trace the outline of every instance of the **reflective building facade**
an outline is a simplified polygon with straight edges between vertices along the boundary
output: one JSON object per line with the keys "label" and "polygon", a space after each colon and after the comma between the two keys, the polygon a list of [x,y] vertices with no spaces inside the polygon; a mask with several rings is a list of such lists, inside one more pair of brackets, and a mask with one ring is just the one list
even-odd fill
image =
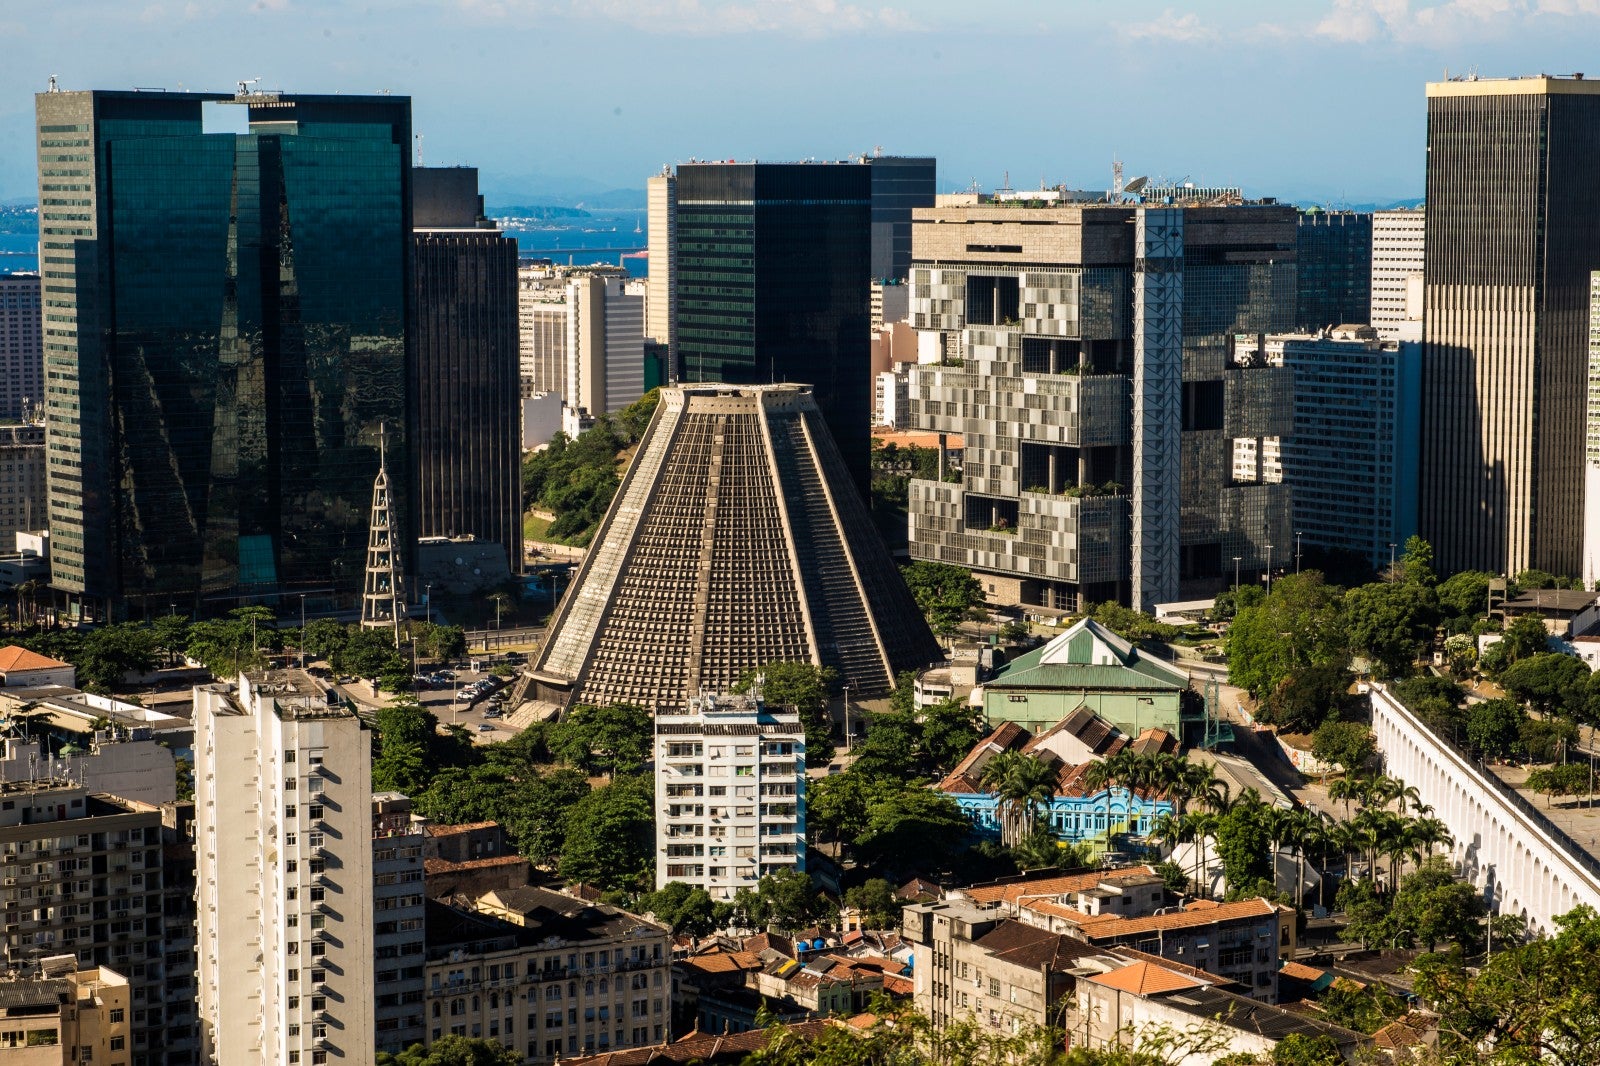
{"label": "reflective building facade", "polygon": [[871,269],[872,168],[857,163],[755,164],[679,164],[673,188],[672,351],[682,381],[744,384],[809,383],[858,488],[865,489],[870,445],[871,394],[869,297]]}
{"label": "reflective building facade", "polygon": [[520,427],[514,400],[519,390],[517,243],[484,218],[474,168],[418,168],[413,172],[415,233],[414,438],[417,532],[418,537],[471,537],[503,545],[511,572],[521,571]]}
{"label": "reflective building facade", "polygon": [[[388,424],[391,446],[402,448],[407,409],[406,345],[411,298],[408,98],[129,92],[60,92],[37,96],[46,369],[53,386],[47,404],[53,579],[73,615],[135,615],[173,604],[207,611],[294,591],[359,589],[371,482],[378,465],[379,426]],[[408,498],[402,469],[396,495]]]}
{"label": "reflective building facade", "polygon": [[1600,175],[1600,82],[1571,78],[1471,79],[1428,84],[1428,149],[1423,310],[1423,388],[1420,532],[1433,545],[1442,573],[1467,568],[1513,574],[1530,567],[1576,576],[1582,569],[1589,278],[1600,259],[1600,215],[1593,202]]}
{"label": "reflective building facade", "polygon": [[1370,316],[1373,255],[1373,215],[1369,213],[1314,210],[1299,214],[1296,234],[1297,260],[1296,326],[1301,329],[1314,330],[1345,324],[1367,324]]}

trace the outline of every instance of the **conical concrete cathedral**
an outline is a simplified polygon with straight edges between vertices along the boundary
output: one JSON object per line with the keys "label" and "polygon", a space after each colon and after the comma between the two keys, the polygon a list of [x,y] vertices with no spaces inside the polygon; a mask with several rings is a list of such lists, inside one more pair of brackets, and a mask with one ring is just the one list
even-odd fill
{"label": "conical concrete cathedral", "polygon": [[742,386],[707,384],[662,389],[659,406],[580,570],[557,612],[534,671],[538,699],[564,704],[634,703],[649,709],[680,706],[703,691],[726,692],[747,671],[771,661],[806,661],[835,668],[857,697],[887,691],[899,671],[926,665],[940,654],[834,447],[809,387],[796,385]]}

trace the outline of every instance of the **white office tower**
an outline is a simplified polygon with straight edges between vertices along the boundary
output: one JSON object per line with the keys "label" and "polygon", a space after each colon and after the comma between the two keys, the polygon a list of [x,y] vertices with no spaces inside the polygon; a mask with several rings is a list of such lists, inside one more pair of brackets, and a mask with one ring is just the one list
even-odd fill
{"label": "white office tower", "polygon": [[356,715],[328,701],[321,685],[302,671],[278,671],[240,678],[237,687],[217,685],[195,689],[198,988],[203,1047],[218,1066],[313,1064],[370,1064],[374,1059],[371,740]]}
{"label": "white office tower", "polygon": [[728,901],[741,888],[754,890],[761,876],[787,869],[805,870],[805,740],[798,714],[767,710],[758,697],[706,695],[689,700],[686,712],[656,712],[657,888],[675,880],[705,889],[713,899]]}
{"label": "white office tower", "polygon": [[1600,270],[1590,273],[1590,292],[1588,326],[1588,356],[1585,461],[1585,478],[1582,580],[1584,588],[1600,588]]}
{"label": "white office tower", "polygon": [[1423,279],[1426,214],[1421,208],[1380,211],[1374,213],[1372,226],[1371,321],[1383,341],[1420,341],[1423,309]]}

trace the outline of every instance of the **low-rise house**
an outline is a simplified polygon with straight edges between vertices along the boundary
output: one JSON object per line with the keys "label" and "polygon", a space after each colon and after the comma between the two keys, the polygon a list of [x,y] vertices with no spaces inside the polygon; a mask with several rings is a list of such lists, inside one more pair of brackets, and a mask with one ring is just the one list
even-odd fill
{"label": "low-rise house", "polygon": [[8,1066],[60,1066],[67,1063],[91,1063],[97,1066],[127,1066],[132,1060],[129,1022],[131,1005],[128,982],[120,974],[103,967],[79,970],[74,955],[43,958],[38,976],[22,977],[11,973],[0,980],[0,1062]]}
{"label": "low-rise house", "polygon": [[[1065,720],[1037,738],[1015,723],[1005,723],[981,740],[936,787],[955,800],[980,834],[1000,837],[1002,824],[1001,798],[984,785],[984,769],[996,755],[1015,751],[1047,763],[1056,771],[1056,782],[1050,801],[1040,812],[1045,824],[1059,841],[1075,842],[1113,839],[1123,835],[1142,836],[1149,834],[1158,818],[1175,810],[1171,799],[1148,790],[1131,790],[1122,786],[1090,788],[1084,781],[1092,760],[1076,763],[1065,762],[1042,741],[1070,739],[1075,735],[1062,730]],[[1176,746],[1169,734],[1151,729],[1135,745],[1135,751],[1170,751]],[[1113,752],[1127,746],[1128,740],[1110,726],[1102,736],[1116,740],[1102,746]],[[1074,716],[1105,724],[1087,711]]]}
{"label": "low-rise house", "polygon": [[[999,669],[981,688],[983,713],[992,727],[1010,721],[1034,731],[1043,730],[1085,707],[1132,737],[1154,727],[1181,738],[1183,717],[1183,694],[1188,688],[1188,676],[1180,669],[1154,657],[1089,618],[1084,618],[1040,648],[1024,654]],[[973,702],[980,701],[975,689]]]}
{"label": "low-rise house", "polygon": [[75,669],[72,664],[57,660],[16,645],[0,647],[0,687],[13,688],[35,688],[49,686],[58,686],[71,689],[75,687]]}

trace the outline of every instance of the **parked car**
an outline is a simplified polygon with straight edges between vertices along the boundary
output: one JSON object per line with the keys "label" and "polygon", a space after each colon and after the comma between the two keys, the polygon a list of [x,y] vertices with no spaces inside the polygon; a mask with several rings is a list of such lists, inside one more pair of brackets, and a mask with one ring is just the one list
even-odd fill
{"label": "parked car", "polygon": [[503,717],[503,711],[495,707],[491,707],[483,712],[484,719],[498,719]]}
{"label": "parked car", "polygon": [[486,723],[480,723],[477,728],[479,732],[483,732],[494,731],[495,726],[485,722]]}

